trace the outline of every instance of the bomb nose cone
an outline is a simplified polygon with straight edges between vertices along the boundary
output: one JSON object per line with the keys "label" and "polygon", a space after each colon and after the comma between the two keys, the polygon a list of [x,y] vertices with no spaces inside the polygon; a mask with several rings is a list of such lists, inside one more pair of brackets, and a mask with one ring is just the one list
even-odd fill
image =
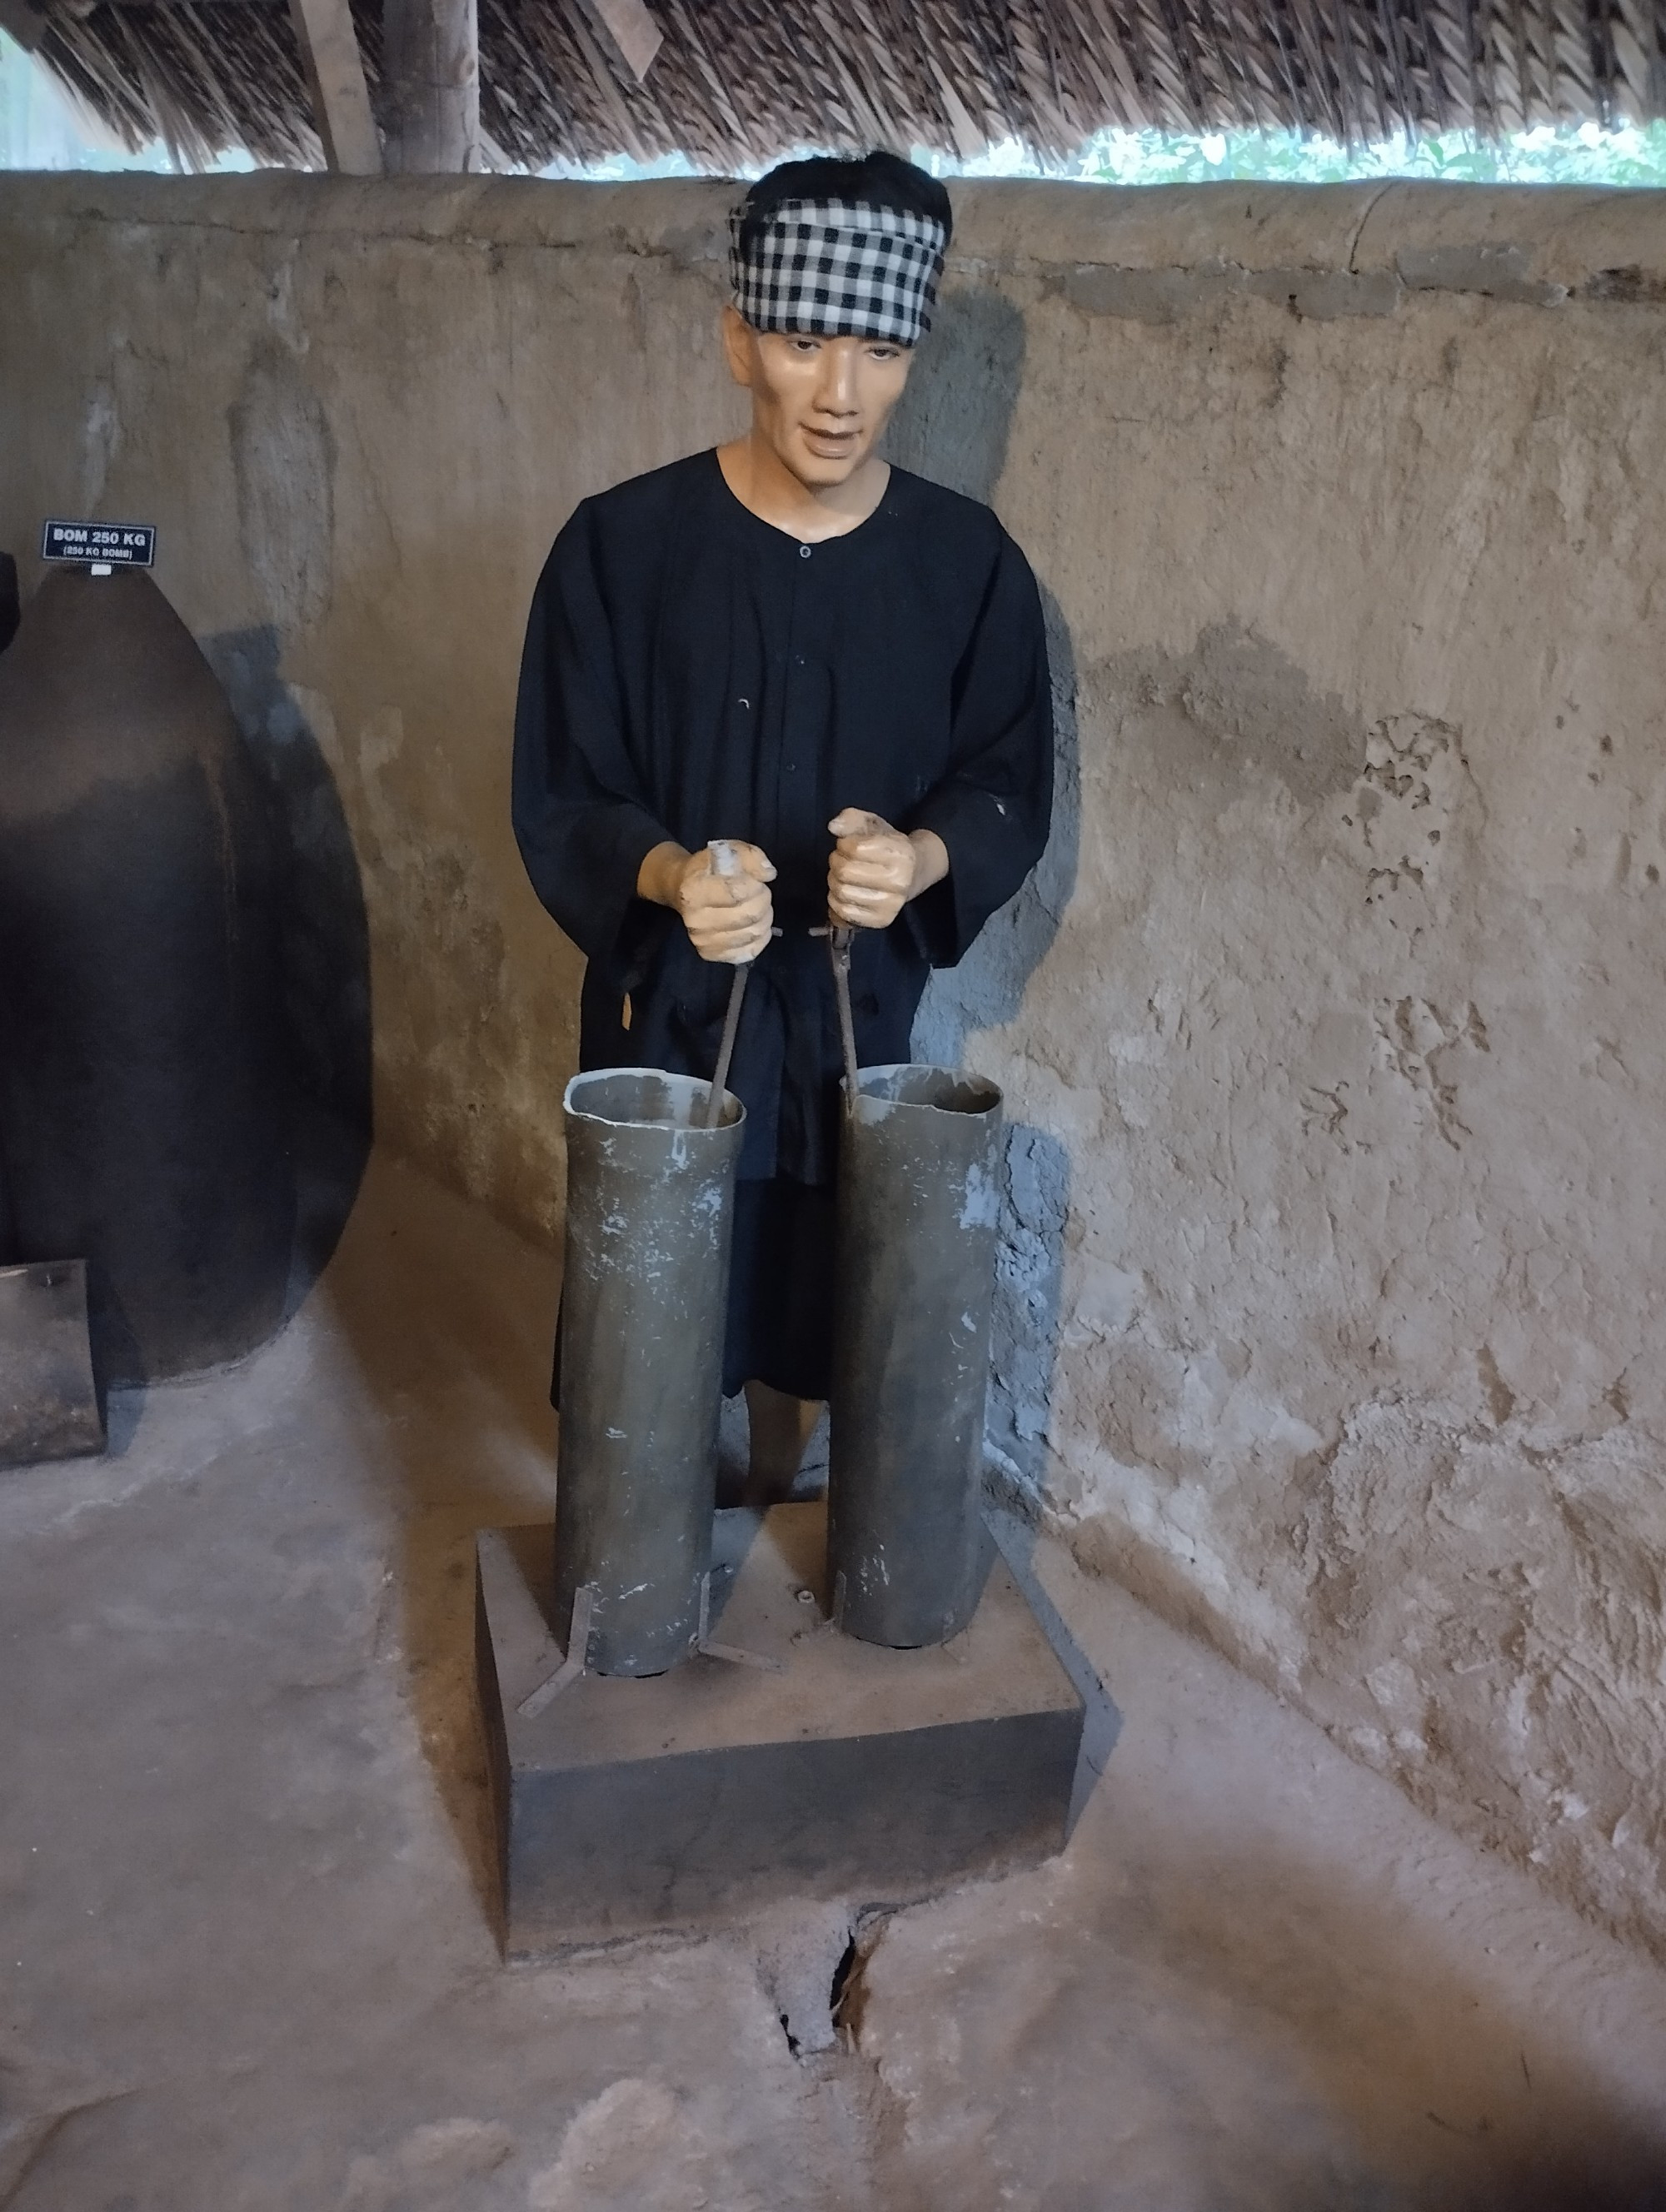
{"label": "bomb nose cone", "polygon": [[220,685],[184,623],[147,572],[58,570],[30,600],[0,667],[0,1143],[8,1164],[15,1259],[86,1257],[95,1344],[106,1381],[155,1380],[241,1357],[282,1319],[295,1203],[288,1155],[288,1056],[279,949],[277,852],[267,799]]}
{"label": "bomb nose cone", "polygon": [[18,576],[15,557],[8,552],[0,552],[0,653],[3,653],[13,639],[19,625],[21,609]]}

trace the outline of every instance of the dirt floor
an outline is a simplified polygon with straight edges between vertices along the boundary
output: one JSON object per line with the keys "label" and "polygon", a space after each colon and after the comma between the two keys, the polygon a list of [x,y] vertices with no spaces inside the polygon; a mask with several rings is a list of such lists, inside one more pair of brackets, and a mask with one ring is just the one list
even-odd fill
{"label": "dirt floor", "polygon": [[[1451,1839],[1277,1701],[1017,1527],[1007,1528],[1116,1700],[1122,1729],[1061,1859],[903,1912],[806,1907],[700,1943],[645,1945],[506,1969],[488,1917],[483,1771],[469,1689],[472,1531],[548,1512],[553,1419],[543,1400],[555,1279],[550,1261],[408,1171],[378,1160],[331,1267],[282,1337],[234,1373],[116,1401],[107,1458],[0,1474],[0,2204],[21,2212],[1540,2212],[1666,2206],[1666,1976],[1547,1899],[1529,1879]],[[831,1986],[854,1928],[858,1950],[835,2021]]]}

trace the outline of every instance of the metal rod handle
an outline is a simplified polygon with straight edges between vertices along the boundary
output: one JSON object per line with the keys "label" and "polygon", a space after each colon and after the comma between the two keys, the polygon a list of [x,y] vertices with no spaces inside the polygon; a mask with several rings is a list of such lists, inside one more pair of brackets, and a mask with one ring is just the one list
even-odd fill
{"label": "metal rod handle", "polygon": [[855,930],[850,926],[834,924],[829,929],[829,945],[836,989],[846,1086],[846,1113],[854,1115],[858,1094],[858,1068],[850,993],[851,954]]}
{"label": "metal rod handle", "polygon": [[[708,1095],[703,1120],[705,1128],[717,1127],[736,1037],[750,963],[736,963],[713,1081]],[[714,839],[709,842],[712,872],[721,878],[733,878],[742,872],[739,854],[733,840]]]}
{"label": "metal rod handle", "polygon": [[751,963],[737,963],[733,978],[715,1070],[704,1110],[704,1127],[713,1129],[718,1126],[739,1022],[741,1008]]}

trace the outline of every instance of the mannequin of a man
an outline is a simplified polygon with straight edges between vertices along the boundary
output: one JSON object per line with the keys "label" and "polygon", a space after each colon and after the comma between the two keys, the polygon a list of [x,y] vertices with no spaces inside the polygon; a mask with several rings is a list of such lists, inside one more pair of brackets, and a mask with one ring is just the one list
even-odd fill
{"label": "mannequin of a man", "polygon": [[[1040,604],[1028,565],[988,509],[890,467],[876,450],[928,321],[952,223],[942,186],[896,156],[787,163],[754,185],[732,222],[735,301],[722,311],[725,356],[752,405],[745,436],[584,502],[557,540],[532,604],[517,711],[514,818],[529,876],[549,909],[589,957],[581,1015],[581,1066],[648,1065],[710,1074],[733,963],[755,961],[729,1085],[749,1108],[737,1203],[724,1389],[745,1387],[751,1428],[751,1498],[760,1504],[789,1489],[827,1385],[840,1048],[824,930],[829,920],[856,927],[852,1003],[861,1063],[902,1060],[928,965],[957,962],[990,913],[1014,893],[1045,845],[1051,801],[1050,696]],[[719,875],[709,848],[716,838],[739,848],[741,872]]]}

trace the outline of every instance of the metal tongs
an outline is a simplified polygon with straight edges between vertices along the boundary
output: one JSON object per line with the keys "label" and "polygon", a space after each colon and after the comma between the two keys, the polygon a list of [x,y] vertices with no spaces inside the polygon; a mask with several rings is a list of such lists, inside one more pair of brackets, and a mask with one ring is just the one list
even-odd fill
{"label": "metal tongs", "polygon": [[[857,928],[833,921],[830,915],[827,932],[838,1012],[845,1082],[845,1112],[854,1121],[859,1096],[858,1066],[854,1031],[850,982],[852,951]],[[863,817],[869,830],[885,826],[871,811]]]}
{"label": "metal tongs", "polygon": [[[845,1079],[846,1113],[854,1115],[858,1094],[858,1066],[854,1038],[850,984],[852,950],[856,932],[854,927],[830,921],[825,930],[835,984]],[[710,1129],[718,1127],[751,962],[736,963],[714,1076],[705,1107],[703,1126]],[[713,840],[710,844],[713,873],[731,878],[742,873],[738,851],[731,840]]]}
{"label": "metal tongs", "polygon": [[858,1070],[850,992],[851,962],[855,928],[849,925],[830,924],[827,933],[837,1006],[845,1077],[845,1109],[848,1115],[854,1117],[858,1095]]}
{"label": "metal tongs", "polygon": [[[748,976],[752,964],[750,961],[735,964],[716,1065],[705,1109],[703,1126],[710,1130],[719,1125]],[[733,878],[743,873],[737,848],[732,841],[721,839],[710,842],[712,872],[723,878]]]}

